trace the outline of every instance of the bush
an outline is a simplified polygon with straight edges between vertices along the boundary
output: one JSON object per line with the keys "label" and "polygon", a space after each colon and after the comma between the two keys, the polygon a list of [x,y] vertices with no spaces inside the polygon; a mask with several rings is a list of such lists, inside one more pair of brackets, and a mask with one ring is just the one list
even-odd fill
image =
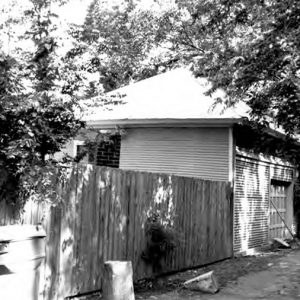
{"label": "bush", "polygon": [[166,258],[179,244],[179,240],[178,233],[169,225],[163,225],[160,218],[158,214],[154,213],[148,218],[145,224],[145,230],[147,242],[147,246],[145,250],[142,254],[142,257],[144,260],[152,265],[155,271],[160,271],[162,266],[162,260]]}

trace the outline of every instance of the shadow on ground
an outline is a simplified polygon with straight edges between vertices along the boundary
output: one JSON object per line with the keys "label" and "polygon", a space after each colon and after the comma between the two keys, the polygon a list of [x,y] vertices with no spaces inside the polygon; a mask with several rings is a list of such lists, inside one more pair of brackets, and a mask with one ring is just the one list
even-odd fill
{"label": "shadow on ground", "polygon": [[[205,299],[209,300],[236,299],[300,299],[300,250],[281,250],[264,252],[256,256],[248,256],[230,259],[201,268],[175,274],[176,275],[162,277],[154,281],[146,281],[140,282],[135,288],[137,300],[190,300]],[[218,294],[212,295],[187,290],[181,288],[183,282],[213,269],[219,282],[220,290]]]}

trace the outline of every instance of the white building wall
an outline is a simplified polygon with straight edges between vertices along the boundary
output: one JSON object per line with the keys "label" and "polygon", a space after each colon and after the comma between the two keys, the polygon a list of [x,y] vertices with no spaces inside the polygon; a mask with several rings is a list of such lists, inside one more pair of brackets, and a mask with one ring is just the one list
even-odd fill
{"label": "white building wall", "polygon": [[120,159],[120,168],[123,169],[145,171],[150,172],[167,173],[182,176],[195,177],[210,180],[228,181],[229,175],[229,128],[131,128],[126,130],[127,134],[122,136]]}

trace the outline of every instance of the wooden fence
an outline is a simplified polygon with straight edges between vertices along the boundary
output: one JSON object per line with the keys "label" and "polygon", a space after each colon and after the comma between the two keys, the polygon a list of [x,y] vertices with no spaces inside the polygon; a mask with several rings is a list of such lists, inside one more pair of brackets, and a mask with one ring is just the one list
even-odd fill
{"label": "wooden fence", "polygon": [[34,207],[27,208],[27,223],[39,221],[42,215],[47,234],[46,257],[43,275],[45,279],[41,289],[44,295],[43,299],[61,299],[65,297],[100,289],[103,271],[103,263],[107,260],[132,260],[135,280],[154,275],[154,269],[140,257],[146,248],[145,223],[148,216],[154,213],[159,213],[162,221],[171,225],[180,237],[179,246],[168,256],[163,265],[163,272],[176,271],[209,263],[227,258],[232,256],[232,215],[230,191],[228,183],[208,181],[198,179],[161,174],[134,172],[88,165],[84,166],[79,165],[70,170],[70,178],[61,191],[64,200],[62,205],[48,208],[41,213],[42,206],[34,208],[35,214],[29,213]]}

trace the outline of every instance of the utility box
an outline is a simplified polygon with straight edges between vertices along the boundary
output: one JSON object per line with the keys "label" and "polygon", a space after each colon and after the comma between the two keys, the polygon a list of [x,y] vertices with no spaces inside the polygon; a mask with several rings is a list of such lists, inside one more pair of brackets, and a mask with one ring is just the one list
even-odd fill
{"label": "utility box", "polygon": [[15,300],[37,300],[39,295],[40,270],[45,257],[45,231],[40,226],[28,225],[9,225],[0,227],[0,299]]}

